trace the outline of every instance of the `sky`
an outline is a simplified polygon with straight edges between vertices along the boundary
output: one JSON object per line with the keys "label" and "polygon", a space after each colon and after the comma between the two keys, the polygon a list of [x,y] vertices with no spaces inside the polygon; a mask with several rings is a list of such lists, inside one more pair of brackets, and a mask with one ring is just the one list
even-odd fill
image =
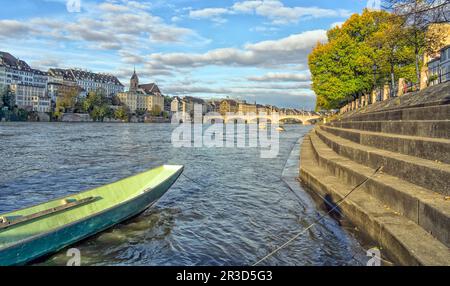
{"label": "sky", "polygon": [[202,0],[141,1],[121,0],[81,0],[78,13],[77,0],[0,0],[0,51],[6,51],[26,61],[34,68],[45,70],[51,67],[68,68],[80,68],[96,72],[103,72],[116,75],[126,87],[135,67],[141,83],[156,82],[165,95],[192,96],[204,98],[234,98],[258,103],[305,109],[314,109],[315,99],[307,63],[307,56],[318,42],[325,42],[327,29],[343,22],[353,13],[360,13],[367,5],[367,0],[294,0]]}

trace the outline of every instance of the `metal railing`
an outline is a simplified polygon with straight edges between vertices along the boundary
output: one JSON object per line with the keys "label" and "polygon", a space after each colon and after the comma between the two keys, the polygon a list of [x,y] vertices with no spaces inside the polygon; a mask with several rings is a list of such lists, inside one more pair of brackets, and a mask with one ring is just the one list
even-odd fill
{"label": "metal railing", "polygon": [[436,78],[435,76],[437,75],[433,75],[431,76],[435,77],[433,80],[429,80],[428,82],[428,86],[432,86],[450,81],[450,71],[445,73],[442,73],[440,70]]}

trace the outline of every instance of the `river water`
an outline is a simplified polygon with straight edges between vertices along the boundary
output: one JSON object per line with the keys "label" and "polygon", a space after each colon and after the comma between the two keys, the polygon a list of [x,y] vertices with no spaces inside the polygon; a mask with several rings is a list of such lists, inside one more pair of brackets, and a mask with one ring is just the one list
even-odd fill
{"label": "river water", "polygon": [[[112,182],[162,164],[185,164],[185,172],[169,191],[150,209],[140,216],[76,245],[81,251],[83,265],[251,265],[313,222],[323,211],[301,190],[302,194],[291,190],[280,177],[294,144],[309,131],[310,127],[298,125],[286,125],[286,132],[280,134],[280,153],[275,159],[262,159],[258,148],[174,148],[171,143],[171,132],[174,127],[168,124],[92,124],[36,123],[0,123],[0,213],[35,204]],[[331,218],[327,218],[302,235],[290,245],[262,263],[264,265],[358,265],[366,261],[365,251],[354,235]],[[65,265],[68,259],[65,250],[38,263],[45,265]]]}

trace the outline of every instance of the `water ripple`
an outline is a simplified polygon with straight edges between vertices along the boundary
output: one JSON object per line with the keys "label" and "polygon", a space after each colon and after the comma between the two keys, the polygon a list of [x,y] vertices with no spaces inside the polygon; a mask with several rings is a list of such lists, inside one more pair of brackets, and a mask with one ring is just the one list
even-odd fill
{"label": "water ripple", "polygon": [[[281,134],[280,155],[273,159],[260,159],[259,149],[225,148],[221,149],[201,148],[184,149],[172,147],[170,141],[172,126],[163,124],[44,124],[0,123],[0,130],[0,213],[31,205],[112,182],[119,179],[162,164],[185,164],[185,172],[167,194],[151,209],[133,220],[115,227],[77,245],[82,254],[82,263],[86,265],[245,265],[252,264],[314,221],[319,216],[315,204],[293,193],[280,178],[291,148],[310,128],[299,126],[286,126],[287,132]],[[363,250],[357,241],[332,220],[326,220],[300,237],[286,249],[278,253],[265,263],[273,265],[333,265],[346,264],[356,254],[364,255]],[[41,264],[48,265],[65,265],[67,258],[62,251]]]}

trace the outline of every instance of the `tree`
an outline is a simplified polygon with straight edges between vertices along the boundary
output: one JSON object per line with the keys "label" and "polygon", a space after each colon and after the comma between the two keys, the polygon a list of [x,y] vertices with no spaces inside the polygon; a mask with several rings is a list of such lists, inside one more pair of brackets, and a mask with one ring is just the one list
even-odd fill
{"label": "tree", "polygon": [[395,92],[396,88],[396,80],[401,77],[405,78],[411,81],[414,79],[414,74],[410,74],[414,66],[415,56],[412,48],[405,39],[405,35],[408,31],[402,26],[402,23],[398,17],[389,17],[389,19],[381,24],[379,30],[372,35],[372,36],[368,41],[372,48],[375,56],[374,60],[378,61],[373,63],[379,68],[378,77],[391,82],[391,92]]}
{"label": "tree", "polygon": [[336,27],[327,32],[328,42],[324,44],[318,43],[309,56],[309,66],[311,71],[313,83],[312,86],[317,96],[317,109],[323,108],[327,109],[339,107],[343,101],[355,98],[371,90],[374,86],[373,73],[373,66],[374,62],[378,62],[377,56],[380,56],[370,44],[369,40],[376,32],[380,30],[381,25],[386,21],[389,15],[387,12],[370,11],[366,10],[360,15],[354,14],[340,27]]}
{"label": "tree", "polygon": [[61,107],[65,109],[66,110],[74,107],[77,101],[78,96],[78,92],[77,88],[74,87],[72,88],[63,89],[59,95],[57,97],[57,101],[56,103],[57,107]]}
{"label": "tree", "polygon": [[68,88],[62,89],[56,99],[56,103],[54,115],[58,118],[64,113],[71,109],[75,109],[77,107],[78,101],[78,88],[74,87],[70,87],[72,88]]}
{"label": "tree", "polygon": [[103,121],[107,117],[112,117],[113,113],[110,107],[111,101],[103,92],[99,91],[90,92],[87,97],[83,102],[83,106],[84,110],[90,114],[91,118],[95,121]]}
{"label": "tree", "polygon": [[445,0],[384,0],[384,7],[391,12],[402,21],[402,26],[407,29],[407,33],[404,35],[409,44],[413,47],[415,56],[415,65],[416,81],[419,85],[421,81],[421,72],[420,68],[422,64],[421,60],[424,53],[432,54],[436,51],[436,47],[441,47],[446,34],[432,31],[430,28],[433,24],[442,23],[448,23],[450,14],[450,3]]}
{"label": "tree", "polygon": [[9,86],[5,86],[1,88],[0,93],[0,107],[6,107],[9,109],[7,110],[12,110],[14,108],[15,104],[15,98],[14,93],[10,90]]}
{"label": "tree", "polygon": [[119,120],[125,121],[129,121],[130,115],[131,113],[128,107],[123,105],[124,106],[120,106],[115,110],[114,114],[114,118],[118,119]]}

